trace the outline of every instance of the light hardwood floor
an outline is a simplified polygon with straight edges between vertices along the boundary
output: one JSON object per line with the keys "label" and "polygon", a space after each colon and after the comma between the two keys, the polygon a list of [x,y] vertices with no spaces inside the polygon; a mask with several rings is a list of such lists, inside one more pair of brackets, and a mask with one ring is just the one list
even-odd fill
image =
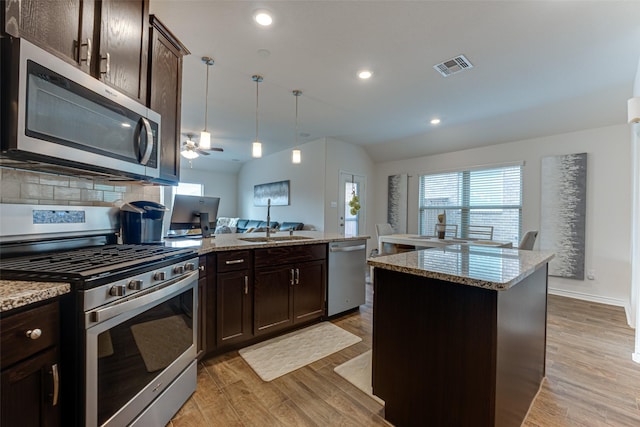
{"label": "light hardwood floor", "polygon": [[[267,383],[263,382],[235,351],[203,362],[199,364],[197,390],[170,423],[170,427],[199,426],[389,426],[384,419],[384,408],[334,372],[334,368],[371,348],[372,316],[372,299],[371,286],[367,284],[367,303],[357,312],[332,320],[339,326],[363,338],[361,342],[303,368]],[[548,296],[547,376],[523,426],[528,427],[597,426],[640,426],[640,366],[631,361],[634,338],[633,330],[627,326],[623,309],[556,296]]]}

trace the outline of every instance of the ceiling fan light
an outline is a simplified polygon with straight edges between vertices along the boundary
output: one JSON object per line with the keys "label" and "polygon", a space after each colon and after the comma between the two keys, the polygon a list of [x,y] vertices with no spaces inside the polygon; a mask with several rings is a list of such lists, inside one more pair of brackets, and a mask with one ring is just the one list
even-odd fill
{"label": "ceiling fan light", "polygon": [[192,160],[198,157],[199,155],[198,153],[192,150],[188,149],[184,149],[181,151],[181,155],[187,159]]}
{"label": "ceiling fan light", "polygon": [[207,150],[211,149],[211,134],[208,132],[203,130],[200,135],[199,148]]}
{"label": "ceiling fan light", "polygon": [[255,158],[261,158],[262,156],[262,145],[260,142],[256,141],[252,143],[252,157]]}
{"label": "ceiling fan light", "polygon": [[299,149],[296,149],[292,150],[292,163],[295,164],[300,164],[301,162],[301,152]]}

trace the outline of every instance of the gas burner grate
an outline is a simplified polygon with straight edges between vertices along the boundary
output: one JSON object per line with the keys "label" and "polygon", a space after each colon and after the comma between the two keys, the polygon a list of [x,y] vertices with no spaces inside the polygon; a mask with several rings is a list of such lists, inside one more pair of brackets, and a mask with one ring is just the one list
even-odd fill
{"label": "gas burner grate", "polygon": [[106,246],[85,248],[69,251],[59,252],[14,258],[3,259],[0,271],[1,278],[10,278],[18,280],[85,280],[91,277],[113,275],[121,270],[182,256],[186,254],[194,254],[193,249],[175,248],[170,248],[162,246],[136,245],[108,245]]}

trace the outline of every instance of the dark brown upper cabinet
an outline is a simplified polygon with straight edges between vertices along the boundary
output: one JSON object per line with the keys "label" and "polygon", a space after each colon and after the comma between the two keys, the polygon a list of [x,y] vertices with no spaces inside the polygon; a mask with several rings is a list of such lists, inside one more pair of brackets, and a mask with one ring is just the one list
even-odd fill
{"label": "dark brown upper cabinet", "polygon": [[24,38],[77,66],[141,103],[146,103],[149,30],[148,0],[22,0],[3,2],[4,9],[4,32],[10,36]]}

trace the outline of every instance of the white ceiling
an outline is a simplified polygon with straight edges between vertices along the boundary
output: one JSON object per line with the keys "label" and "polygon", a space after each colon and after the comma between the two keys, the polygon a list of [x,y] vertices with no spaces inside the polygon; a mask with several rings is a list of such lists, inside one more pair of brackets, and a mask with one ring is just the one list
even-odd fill
{"label": "white ceiling", "polygon": [[[299,144],[327,136],[363,146],[375,162],[420,156],[616,124],[626,123],[626,100],[633,95],[633,83],[640,56],[640,1],[364,1],[233,1],[151,0],[150,9],[192,52],[184,60],[183,78],[182,131],[198,133],[204,126],[206,67],[200,57],[211,56],[216,62],[210,69],[208,126],[214,146],[223,147],[225,152],[195,159],[193,167],[236,171],[241,163],[250,159],[250,144],[255,138],[255,85],[250,76],[260,74],[265,78],[259,87],[259,137],[266,155],[295,146],[295,89],[304,90],[299,100],[299,134]],[[461,53],[475,66],[467,71],[444,78],[431,67]],[[259,28],[252,19],[255,10],[268,9],[275,18],[271,28]],[[360,81],[355,74],[362,68],[370,68],[375,74],[369,81]],[[441,117],[441,124],[433,127],[429,122],[432,117]]]}

